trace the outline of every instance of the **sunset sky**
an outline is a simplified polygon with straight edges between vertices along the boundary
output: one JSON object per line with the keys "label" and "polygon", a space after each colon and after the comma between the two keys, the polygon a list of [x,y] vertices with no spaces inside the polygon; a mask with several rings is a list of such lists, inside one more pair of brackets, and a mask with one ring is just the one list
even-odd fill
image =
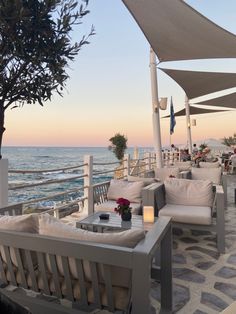
{"label": "sunset sky", "polygon": [[[89,32],[91,23],[95,25],[96,35],[90,39],[91,44],[83,48],[69,70],[70,77],[63,99],[55,94],[52,101],[45,103],[44,107],[37,105],[26,105],[22,108],[6,111],[6,130],[2,145],[25,146],[105,146],[109,145],[109,138],[119,131],[128,137],[128,146],[153,146],[151,93],[149,65],[149,45],[138,26],[120,0],[90,0],[89,8],[91,12],[73,34],[73,39],[79,41],[83,35]],[[236,132],[235,122],[236,116],[236,110],[221,114],[210,114],[192,117],[197,118],[197,126],[192,128],[193,142],[209,138],[220,138],[231,136]],[[223,1],[219,0],[189,0],[188,3],[207,17],[224,28],[236,34],[236,0]],[[163,63],[162,66],[180,69],[232,72],[236,72],[236,59],[186,62]],[[158,70],[159,97],[168,97],[168,109],[161,112],[161,116],[169,114],[169,102],[172,95],[175,112],[184,107],[184,92],[177,84],[163,73]],[[185,118],[176,118],[176,125],[172,139],[173,143],[186,144],[186,127]],[[169,119],[161,119],[162,145],[168,145],[170,140],[169,131]]]}

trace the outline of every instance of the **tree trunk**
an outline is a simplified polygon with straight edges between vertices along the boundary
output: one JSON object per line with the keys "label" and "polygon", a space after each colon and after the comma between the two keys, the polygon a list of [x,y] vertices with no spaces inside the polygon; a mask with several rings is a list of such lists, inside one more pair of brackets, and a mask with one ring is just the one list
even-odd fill
{"label": "tree trunk", "polygon": [[2,102],[1,104],[0,102],[0,159],[2,159],[2,153],[1,155],[2,146],[2,142],[3,134],[5,130],[4,123],[4,115],[5,109]]}

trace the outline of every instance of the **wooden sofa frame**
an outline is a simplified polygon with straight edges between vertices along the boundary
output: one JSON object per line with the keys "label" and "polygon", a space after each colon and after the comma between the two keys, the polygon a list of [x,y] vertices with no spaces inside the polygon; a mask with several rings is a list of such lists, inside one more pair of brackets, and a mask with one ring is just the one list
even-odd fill
{"label": "wooden sofa frame", "polygon": [[[215,194],[212,222],[212,225],[206,225],[192,224],[172,222],[172,225],[182,228],[186,228],[194,230],[207,230],[216,233],[217,244],[217,248],[220,253],[225,253],[225,199],[223,186],[218,185],[213,187]],[[142,195],[143,202],[147,205],[154,207],[155,211],[155,216],[158,216],[158,211],[166,204],[165,199],[165,188],[163,183],[154,183],[151,188],[149,187]]]}
{"label": "wooden sofa frame", "polygon": [[[6,261],[4,262],[0,254],[0,272],[1,282],[15,286],[18,286],[48,295],[52,295],[49,286],[49,280],[47,276],[46,256],[49,256],[51,268],[51,279],[55,288],[55,296],[62,300],[62,298],[72,302],[73,308],[77,308],[79,313],[85,313],[80,311],[89,311],[93,309],[103,308],[100,299],[97,265],[101,265],[104,273],[104,287],[107,297],[107,309],[112,312],[117,313],[121,313],[121,311],[115,311],[113,289],[111,278],[112,266],[123,267],[131,271],[131,279],[129,291],[130,301],[128,308],[122,313],[145,314],[151,313],[150,302],[149,296],[151,283],[151,277],[161,281],[161,313],[172,313],[172,280],[171,261],[172,239],[170,218],[164,217],[157,221],[146,235],[145,238],[132,249],[123,247],[75,240],[44,236],[36,234],[8,231],[0,231],[0,245],[4,250]],[[73,293],[72,284],[73,279],[69,269],[68,258],[72,258],[76,260],[76,270],[78,275],[80,286],[80,300],[75,300]],[[88,303],[87,291],[83,266],[83,261],[88,261],[90,266],[92,277],[90,284],[94,295],[94,301],[92,305]],[[56,257],[61,256],[64,278],[66,285],[66,292],[62,292],[60,284],[60,277],[57,266]],[[14,250],[17,262],[17,269],[20,274],[21,284],[17,283],[16,272],[16,267],[12,262],[11,258],[12,250]],[[160,249],[160,267],[153,267],[153,259]],[[49,309],[49,313],[54,313],[55,309],[55,304],[44,301]],[[43,289],[38,287],[37,277],[40,272],[43,283]],[[37,257],[37,268],[32,259],[32,251]],[[29,287],[27,277],[32,283],[32,287]],[[26,266],[22,256],[26,257]],[[72,309],[70,313],[74,313]]]}

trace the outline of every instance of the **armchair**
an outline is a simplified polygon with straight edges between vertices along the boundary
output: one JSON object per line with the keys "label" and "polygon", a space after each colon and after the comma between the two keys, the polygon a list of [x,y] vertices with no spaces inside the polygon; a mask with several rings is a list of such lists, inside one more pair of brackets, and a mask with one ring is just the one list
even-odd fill
{"label": "armchair", "polygon": [[207,230],[216,232],[217,244],[218,251],[221,253],[225,253],[225,230],[224,207],[224,194],[222,186],[217,186],[213,187],[213,185],[210,181],[202,180],[194,180],[170,178],[163,183],[156,187],[155,196],[156,207],[158,211],[158,216],[168,216],[172,218],[172,223],[179,227],[199,230]]}

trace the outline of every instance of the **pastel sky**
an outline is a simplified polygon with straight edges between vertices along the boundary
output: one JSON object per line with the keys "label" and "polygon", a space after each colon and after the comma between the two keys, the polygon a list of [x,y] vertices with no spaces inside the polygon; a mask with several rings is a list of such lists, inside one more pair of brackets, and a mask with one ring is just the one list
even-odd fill
{"label": "pastel sky", "polygon": [[[151,94],[149,64],[149,45],[141,31],[123,4],[121,0],[90,0],[89,8],[91,12],[73,34],[74,39],[80,40],[81,36],[89,32],[90,25],[94,24],[97,34],[90,39],[91,44],[83,48],[69,70],[70,78],[63,98],[55,95],[52,101],[45,103],[44,107],[37,105],[26,105],[22,108],[6,111],[6,130],[2,145],[27,146],[109,146],[109,138],[119,131],[128,137],[128,146],[153,146],[152,115]],[[210,114],[193,117],[197,119],[197,126],[192,128],[192,136],[194,142],[208,138],[221,138],[233,135],[236,130],[235,123],[236,111],[221,114]],[[223,0],[190,0],[186,2],[224,28],[236,34],[236,0]],[[236,72],[236,59],[225,60],[197,61],[187,62],[163,63],[162,65],[180,69]],[[176,83],[158,70],[159,97],[168,97],[168,109],[161,112],[161,116],[168,114],[170,97],[173,97],[174,108],[175,112],[184,107],[184,92]],[[173,143],[186,144],[186,128],[185,117],[176,119],[177,123],[172,138]],[[169,119],[161,119],[162,145],[168,145],[170,140],[169,131]]]}

